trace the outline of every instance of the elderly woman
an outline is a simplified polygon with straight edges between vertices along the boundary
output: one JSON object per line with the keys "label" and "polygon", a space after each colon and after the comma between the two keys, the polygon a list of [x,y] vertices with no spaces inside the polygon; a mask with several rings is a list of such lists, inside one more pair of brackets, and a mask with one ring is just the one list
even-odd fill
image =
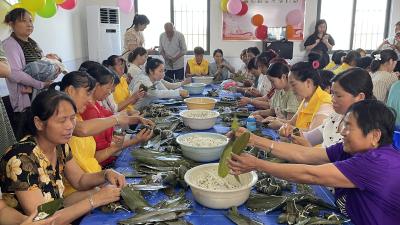
{"label": "elderly woman", "polygon": [[86,191],[109,182],[112,186],[105,187],[94,191],[88,196],[75,203],[59,211],[55,224],[68,224],[96,207],[110,203],[118,200],[120,195],[120,188],[125,185],[125,177],[113,170],[107,170],[95,173],[84,173],[72,156],[68,143],[75,127],[77,110],[73,100],[61,92],[51,90],[39,93],[32,103],[31,110],[26,112],[25,119],[26,136],[10,148],[2,158],[0,162],[0,183],[3,195],[7,195],[10,200],[17,203],[17,209],[29,215],[36,211],[37,207],[42,204],[56,199],[63,198],[64,188],[63,179],[66,179],[76,190]]}
{"label": "elderly woman", "polygon": [[205,76],[209,75],[209,64],[208,60],[204,58],[204,54],[205,52],[203,48],[198,46],[194,48],[194,52],[195,56],[187,61],[186,67],[185,74],[187,77],[196,76]]}
{"label": "elderly woman", "polygon": [[[392,225],[398,224],[400,217],[400,196],[399,192],[400,184],[400,153],[392,147],[395,118],[394,113],[381,102],[374,100],[365,100],[353,104],[344,116],[344,125],[341,131],[343,142],[327,148],[313,148],[298,146],[294,147],[290,144],[276,142],[251,134],[250,144],[259,148],[265,149],[277,157],[287,160],[296,164],[279,164],[258,159],[248,154],[234,155],[229,164],[233,174],[245,173],[252,170],[264,171],[273,176],[293,182],[328,186],[335,187],[335,193],[336,203],[342,213],[350,218],[354,224],[359,225],[377,224]],[[236,135],[241,135],[246,129],[240,128]]]}
{"label": "elderly woman", "polygon": [[6,16],[4,22],[8,24],[13,31],[9,37],[3,41],[3,46],[11,68],[11,75],[6,80],[7,86],[10,93],[10,100],[14,113],[14,118],[10,118],[14,130],[17,126],[18,122],[21,118],[21,112],[31,104],[30,94],[32,93],[32,88],[41,89],[48,87],[52,81],[42,82],[33,78],[28,74],[23,71],[26,64],[42,59],[42,51],[36,42],[32,39],[30,37],[34,29],[33,27],[32,16],[29,11],[21,8],[17,8],[10,11]]}

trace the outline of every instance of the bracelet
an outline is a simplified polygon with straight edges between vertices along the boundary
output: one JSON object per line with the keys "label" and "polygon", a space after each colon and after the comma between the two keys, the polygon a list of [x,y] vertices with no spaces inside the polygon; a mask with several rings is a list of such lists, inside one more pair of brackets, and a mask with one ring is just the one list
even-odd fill
{"label": "bracelet", "polygon": [[117,115],[115,116],[114,117],[116,121],[116,125],[119,126],[120,124],[120,122]]}
{"label": "bracelet", "polygon": [[274,143],[273,141],[268,149],[270,150],[267,152],[268,155],[271,154],[272,151],[274,147]]}
{"label": "bracelet", "polygon": [[90,211],[91,210],[92,212],[95,207],[93,199],[93,194],[90,194],[89,198],[88,199],[91,207]]}

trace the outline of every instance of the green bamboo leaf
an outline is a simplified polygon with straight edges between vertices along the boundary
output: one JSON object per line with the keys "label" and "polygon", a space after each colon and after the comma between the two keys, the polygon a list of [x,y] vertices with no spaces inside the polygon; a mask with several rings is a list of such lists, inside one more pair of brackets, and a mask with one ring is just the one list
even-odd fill
{"label": "green bamboo leaf", "polygon": [[48,214],[43,218],[41,217],[40,219],[44,219],[51,216],[57,211],[63,207],[63,199],[59,198],[61,199],[57,199],[50,202],[48,202],[38,206],[38,215],[43,215]]}
{"label": "green bamboo leaf", "polygon": [[232,151],[233,143],[233,141],[229,141],[229,142],[226,146],[220,158],[219,164],[218,167],[218,175],[221,177],[225,177],[227,176],[229,172],[228,161],[230,159]]}

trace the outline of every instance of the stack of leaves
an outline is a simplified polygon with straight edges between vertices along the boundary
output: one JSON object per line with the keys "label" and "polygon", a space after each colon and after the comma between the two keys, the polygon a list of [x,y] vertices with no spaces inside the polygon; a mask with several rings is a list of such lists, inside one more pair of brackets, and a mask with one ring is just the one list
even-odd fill
{"label": "stack of leaves", "polygon": [[179,193],[178,195],[171,199],[165,200],[159,203],[154,206],[150,206],[147,202],[143,197],[139,191],[132,190],[130,187],[124,187],[121,191],[121,195],[125,204],[136,214],[133,217],[119,221],[118,224],[124,225],[145,224],[190,224],[182,219],[181,218],[191,211],[190,206],[190,202],[187,201],[184,196],[184,192]]}
{"label": "stack of leaves", "polygon": [[227,217],[233,222],[238,225],[263,225],[263,223],[252,219],[238,212],[237,207],[231,207],[233,208],[229,209],[228,214],[225,216]]}

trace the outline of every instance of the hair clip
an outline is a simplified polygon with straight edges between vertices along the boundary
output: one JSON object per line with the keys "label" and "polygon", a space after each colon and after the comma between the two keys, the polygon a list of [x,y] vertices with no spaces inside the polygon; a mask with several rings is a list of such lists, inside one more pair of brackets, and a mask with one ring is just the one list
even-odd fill
{"label": "hair clip", "polygon": [[380,61],[381,61],[381,54],[375,54],[374,57],[375,60]]}
{"label": "hair clip", "polygon": [[318,60],[314,60],[312,63],[313,70],[314,69],[318,69],[320,66],[320,64]]}

